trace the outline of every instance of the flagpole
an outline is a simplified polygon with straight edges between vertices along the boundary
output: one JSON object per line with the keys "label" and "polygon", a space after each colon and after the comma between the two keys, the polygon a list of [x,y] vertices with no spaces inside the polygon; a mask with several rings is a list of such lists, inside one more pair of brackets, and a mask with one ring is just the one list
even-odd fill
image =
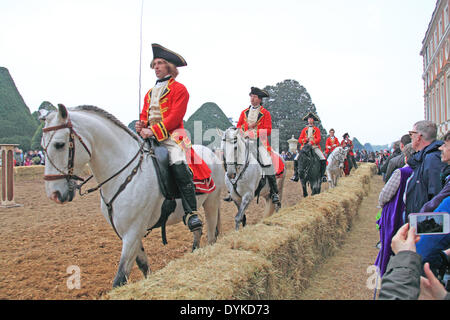
{"label": "flagpole", "polygon": [[141,107],[141,75],[142,55],[142,26],[143,14],[144,0],[141,0],[141,4],[140,21],[140,40],[139,59],[139,92],[138,97],[139,95],[139,101],[138,105],[139,107],[138,120],[140,119]]}

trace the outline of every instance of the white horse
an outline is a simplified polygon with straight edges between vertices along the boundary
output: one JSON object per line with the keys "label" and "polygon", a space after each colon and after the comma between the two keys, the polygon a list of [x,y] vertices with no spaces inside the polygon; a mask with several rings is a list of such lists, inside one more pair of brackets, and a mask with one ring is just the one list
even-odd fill
{"label": "white horse", "polygon": [[338,179],[341,175],[341,171],[343,170],[344,166],[344,162],[346,158],[347,154],[347,149],[340,147],[336,147],[327,159],[328,163],[326,170],[327,174],[327,179],[329,183],[329,187],[332,188],[336,187]]}
{"label": "white horse", "polygon": [[[241,222],[244,227],[246,223],[245,212],[248,206],[254,198],[263,174],[262,168],[250,150],[250,144],[255,142],[243,137],[240,130],[234,127],[230,127],[224,132],[220,132],[222,135],[222,141],[221,148],[223,152],[224,163],[226,167],[226,173],[225,182],[232,199],[237,207],[238,211],[235,217],[235,223],[237,231]],[[266,183],[260,191],[260,196],[264,198],[266,202],[265,206],[264,217],[267,217],[273,214],[275,210],[275,206],[271,200],[270,195],[270,190],[267,180]],[[284,171],[277,179],[277,183],[279,191],[279,197],[281,203],[283,187],[286,171]]]}
{"label": "white horse", "polygon": [[[148,144],[113,116],[99,108],[91,106],[81,106],[68,110],[62,105],[58,105],[59,109],[45,116],[45,126],[43,130],[42,145],[46,154],[45,177],[46,196],[60,204],[73,200],[77,186],[81,190],[75,183],[87,162],[99,186],[88,191],[100,189],[102,213],[122,240],[122,250],[118,270],[113,283],[114,287],[125,284],[135,260],[145,277],[149,271],[148,260],[143,248],[142,239],[159,221],[164,198],[158,185],[158,179]],[[216,188],[212,193],[197,196],[198,209],[202,206],[205,210],[208,244],[214,243],[220,228],[220,212],[221,192],[224,187],[224,171],[221,162],[213,152],[206,147],[195,145],[194,150],[201,156],[211,169]],[[168,217],[167,226],[182,221],[184,210],[178,198],[175,211]],[[201,230],[194,232],[194,248],[199,246],[201,234]]]}

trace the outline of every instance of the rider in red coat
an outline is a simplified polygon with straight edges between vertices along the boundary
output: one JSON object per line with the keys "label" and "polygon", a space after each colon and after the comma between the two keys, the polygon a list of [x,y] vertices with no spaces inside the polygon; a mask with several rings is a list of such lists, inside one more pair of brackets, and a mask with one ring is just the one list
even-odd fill
{"label": "rider in red coat", "polygon": [[346,175],[350,175],[349,174],[352,168],[357,168],[356,160],[355,159],[353,149],[353,144],[352,140],[349,139],[349,135],[350,134],[346,133],[343,135],[343,139],[341,142],[341,146],[348,149],[347,155],[347,159],[345,160],[344,167],[344,171]]}
{"label": "rider in red coat", "polygon": [[334,136],[335,131],[333,130],[335,129],[330,129],[329,132],[330,136],[327,138],[325,148],[325,152],[328,159],[329,156],[333,151],[336,147],[340,146],[340,143],[337,137]]}
{"label": "rider in red coat", "polygon": [[[320,144],[321,140],[321,136],[320,129],[314,125],[314,121],[319,121],[319,119],[314,113],[310,112],[302,119],[308,121],[308,125],[303,129],[298,140],[301,150],[305,144],[310,144],[314,152],[320,159],[320,164],[321,176],[323,177],[325,172],[326,166],[326,159],[321,150]],[[299,153],[294,160],[294,176],[290,179],[295,182],[299,181],[298,170],[298,161]]]}
{"label": "rider in red coat", "polygon": [[198,216],[194,182],[188,164],[193,156],[189,140],[183,126],[183,118],[186,112],[189,94],[185,86],[175,80],[178,73],[177,67],[187,66],[186,62],[180,55],[157,44],[152,44],[153,54],[153,59],[150,67],[155,70],[155,74],[158,79],[154,87],[145,95],[144,106],[140,118],[135,125],[136,131],[145,139],[154,137],[168,150],[170,167],[181,195],[182,203],[185,214],[183,218],[184,223],[189,227],[190,231],[202,229],[202,222]]}
{"label": "rider in red coat", "polygon": [[271,197],[273,203],[280,207],[281,205],[278,188],[276,181],[276,172],[272,158],[272,150],[268,138],[270,136],[272,128],[272,124],[270,112],[261,105],[262,99],[269,96],[268,92],[252,86],[250,94],[251,105],[249,107],[242,111],[237,125],[244,133],[244,136],[248,136],[251,140],[256,140],[256,148],[250,149],[260,164],[267,178],[269,184]]}

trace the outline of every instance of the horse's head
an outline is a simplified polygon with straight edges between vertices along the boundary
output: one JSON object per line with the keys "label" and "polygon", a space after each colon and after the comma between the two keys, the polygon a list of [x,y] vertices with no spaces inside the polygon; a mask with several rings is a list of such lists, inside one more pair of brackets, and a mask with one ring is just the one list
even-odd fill
{"label": "horse's head", "polygon": [[225,166],[227,175],[230,180],[235,179],[237,175],[243,168],[245,164],[245,142],[240,129],[235,127],[231,127],[223,132],[222,139],[221,149],[223,150],[223,159]]}
{"label": "horse's head", "polygon": [[314,163],[315,157],[315,155],[311,145],[309,144],[305,144],[299,153],[299,160],[298,171],[300,175],[300,178],[305,179],[308,175],[309,174]]}
{"label": "horse's head", "polygon": [[64,105],[58,104],[58,111],[54,111],[40,118],[45,121],[41,143],[44,150],[45,158],[45,168],[44,177],[47,196],[52,200],[60,204],[73,200],[75,194],[76,184],[75,180],[82,180],[75,173],[81,173],[84,166],[89,160],[90,156],[90,152],[86,145],[78,134],[74,129],[68,112]]}

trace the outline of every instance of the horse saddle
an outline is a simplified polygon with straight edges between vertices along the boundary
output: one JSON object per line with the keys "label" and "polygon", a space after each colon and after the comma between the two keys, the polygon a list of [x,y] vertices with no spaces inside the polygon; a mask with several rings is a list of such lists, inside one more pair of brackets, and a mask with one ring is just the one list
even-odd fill
{"label": "horse saddle", "polygon": [[172,199],[180,198],[180,193],[176,185],[174,177],[169,165],[169,153],[166,147],[161,145],[157,140],[153,139],[149,139],[149,143],[152,151],[153,149],[152,159],[155,167],[159,185],[162,193],[165,198]]}
{"label": "horse saddle", "polygon": [[160,143],[156,140],[152,138],[147,140],[150,146],[151,153],[153,162],[157,176],[158,183],[161,191],[165,199],[163,202],[161,209],[161,217],[155,225],[146,231],[150,231],[153,229],[161,227],[162,239],[163,244],[167,245],[166,230],[166,223],[170,214],[174,212],[176,208],[176,203],[175,199],[180,198],[180,193],[176,184],[173,174],[170,169],[169,154],[167,148],[159,144]]}

